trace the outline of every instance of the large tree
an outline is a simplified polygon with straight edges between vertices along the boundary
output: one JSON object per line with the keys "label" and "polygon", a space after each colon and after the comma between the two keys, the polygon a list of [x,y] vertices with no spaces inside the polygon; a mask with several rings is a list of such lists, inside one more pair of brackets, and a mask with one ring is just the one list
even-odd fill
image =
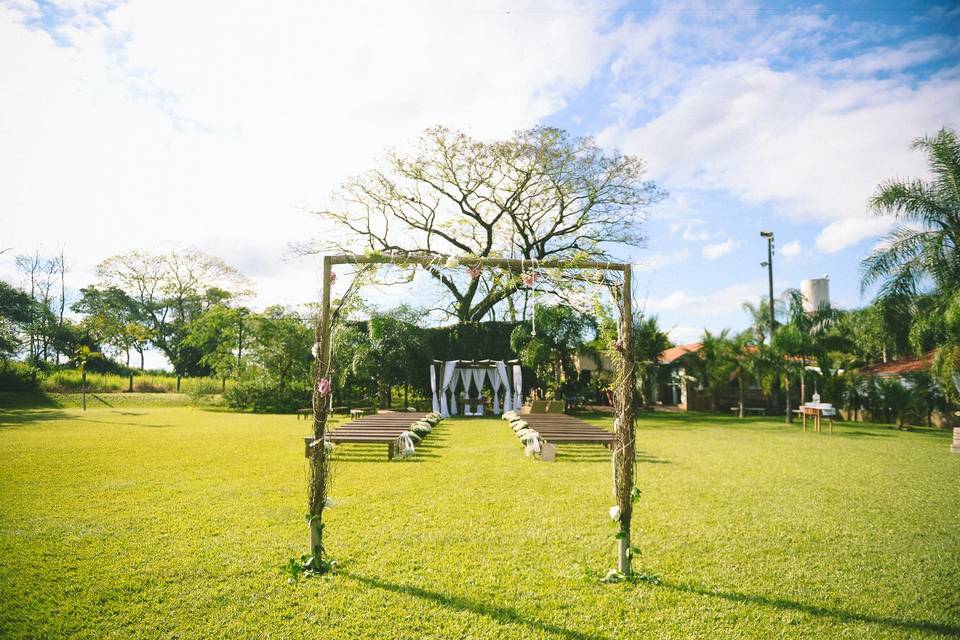
{"label": "large tree", "polygon": [[191,324],[213,305],[224,304],[246,293],[249,287],[247,280],[235,269],[219,258],[194,250],[175,250],[161,254],[137,250],[124,254],[111,257],[98,264],[97,271],[100,289],[118,288],[136,303],[138,312],[144,319],[150,330],[152,343],[163,352],[179,375],[207,374],[208,368],[199,361],[205,355],[187,340]]}
{"label": "large tree", "polygon": [[[513,296],[529,291],[535,283],[519,274],[489,269],[467,275],[442,269],[440,255],[473,256],[496,256],[538,260],[546,259],[615,261],[621,248],[642,246],[644,239],[640,229],[646,207],[664,196],[654,183],[644,179],[644,163],[636,157],[603,150],[588,138],[572,138],[560,129],[542,127],[521,131],[506,140],[484,141],[441,127],[427,129],[413,153],[388,152],[383,165],[347,181],[336,193],[333,206],[317,213],[338,229],[315,249],[351,252],[376,251],[438,256],[438,264],[424,270],[452,297],[446,312],[461,320],[482,320],[505,300],[515,320]],[[561,293],[577,282],[569,273],[541,273],[537,288]]]}
{"label": "large tree", "polygon": [[144,369],[144,352],[147,347],[151,333],[150,328],[146,324],[146,317],[137,302],[123,291],[115,287],[102,290],[92,286],[80,289],[81,297],[71,308],[76,312],[85,314],[82,325],[95,340],[112,348],[114,355],[125,355],[125,363],[128,369],[131,365],[131,349],[140,355],[140,369]]}
{"label": "large tree", "polygon": [[20,354],[23,347],[24,339],[29,327],[32,316],[33,301],[27,293],[0,280],[0,359],[6,368],[7,360]]}
{"label": "large tree", "polygon": [[901,223],[861,264],[863,290],[879,284],[878,298],[912,306],[914,322],[911,328],[911,341],[919,351],[933,344],[937,345],[936,367],[947,392],[954,396],[960,395],[956,379],[960,366],[960,144],[955,131],[944,128],[934,136],[916,139],[911,148],[925,152],[933,179],[929,181],[892,179],[881,184],[870,201],[876,215],[893,216]]}

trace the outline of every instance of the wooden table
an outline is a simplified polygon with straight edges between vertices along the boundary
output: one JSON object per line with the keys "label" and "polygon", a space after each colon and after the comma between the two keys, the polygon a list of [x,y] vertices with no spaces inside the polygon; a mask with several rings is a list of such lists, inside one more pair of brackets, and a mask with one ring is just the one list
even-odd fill
{"label": "wooden table", "polygon": [[[820,407],[811,407],[803,406],[795,411],[802,416],[803,426],[803,431],[807,431],[807,416],[811,416],[813,423],[813,428],[815,432],[821,432],[821,423],[825,410]],[[827,416],[829,420],[829,433],[832,434],[833,424],[833,414],[829,413]]]}

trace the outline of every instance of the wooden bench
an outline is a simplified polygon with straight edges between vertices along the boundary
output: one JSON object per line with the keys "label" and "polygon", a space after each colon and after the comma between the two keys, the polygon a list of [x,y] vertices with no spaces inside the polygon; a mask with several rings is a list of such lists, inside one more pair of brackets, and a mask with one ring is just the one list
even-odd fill
{"label": "wooden bench", "polygon": [[608,448],[612,446],[614,434],[573,416],[557,413],[559,414],[530,414],[522,417],[529,427],[540,434],[541,439],[552,444],[598,444]]}
{"label": "wooden bench", "polygon": [[[744,412],[747,414],[754,414],[761,415],[765,416],[767,409],[763,407],[744,407]],[[731,412],[738,413],[740,408],[737,406],[730,407]]]}
{"label": "wooden bench", "polygon": [[[396,453],[396,441],[402,432],[409,431],[414,423],[427,415],[423,412],[392,412],[365,416],[338,427],[328,432],[325,436],[326,441],[337,444],[345,443],[364,444],[387,444],[388,459],[392,460]],[[310,453],[310,446],[315,441],[312,436],[304,437],[306,447],[305,452],[308,457]]]}

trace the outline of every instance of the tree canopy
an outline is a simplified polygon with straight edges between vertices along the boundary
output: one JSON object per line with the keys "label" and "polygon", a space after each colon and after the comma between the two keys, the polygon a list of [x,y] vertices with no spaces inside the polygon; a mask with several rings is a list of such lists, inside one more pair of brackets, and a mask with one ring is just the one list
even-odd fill
{"label": "tree canopy", "polygon": [[[645,208],[665,196],[653,182],[644,179],[645,165],[639,158],[603,150],[591,138],[574,138],[558,128],[540,127],[518,132],[507,140],[484,141],[441,127],[426,130],[413,153],[388,152],[382,166],[346,181],[335,195],[333,206],[317,213],[338,230],[315,249],[348,252],[395,252],[442,256],[514,257],[532,261],[542,259],[616,261],[618,247],[643,245],[641,227]],[[514,295],[531,290],[535,283],[521,275],[488,268],[461,275],[448,273],[437,266],[424,271],[452,297],[446,312],[462,321],[484,319],[502,301],[512,306]],[[540,274],[539,289],[561,292],[577,281],[569,274]]]}

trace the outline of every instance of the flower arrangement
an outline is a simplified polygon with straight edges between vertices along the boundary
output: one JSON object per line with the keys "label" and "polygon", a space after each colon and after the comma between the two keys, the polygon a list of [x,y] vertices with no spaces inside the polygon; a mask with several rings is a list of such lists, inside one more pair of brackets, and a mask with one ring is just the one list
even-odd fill
{"label": "flower arrangement", "polygon": [[320,378],[317,383],[317,390],[321,397],[322,398],[326,398],[329,394],[331,390],[331,383],[329,378]]}
{"label": "flower arrangement", "polygon": [[482,272],[481,268],[479,266],[475,266],[468,269],[468,273],[471,279],[476,280],[481,276]]}
{"label": "flower arrangement", "polygon": [[534,286],[537,281],[538,277],[537,273],[533,271],[529,271],[522,275],[522,279],[525,286],[530,287]]}

